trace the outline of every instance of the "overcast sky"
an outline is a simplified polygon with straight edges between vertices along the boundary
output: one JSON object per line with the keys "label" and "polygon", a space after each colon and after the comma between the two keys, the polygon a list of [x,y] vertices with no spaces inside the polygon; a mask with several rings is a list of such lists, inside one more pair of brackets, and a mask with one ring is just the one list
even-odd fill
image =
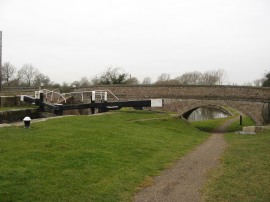
{"label": "overcast sky", "polygon": [[228,82],[242,84],[262,77],[265,72],[270,70],[270,0],[0,0],[0,29],[3,33],[3,51],[2,62],[9,62],[18,68],[27,63],[31,63],[43,73],[47,75],[54,81],[60,83],[64,81],[72,82],[85,76],[90,78],[110,67],[119,67],[141,80],[146,76],[150,76],[154,82],[161,73],[170,73],[172,78],[191,71],[204,71],[216,69],[224,69],[228,76]]}

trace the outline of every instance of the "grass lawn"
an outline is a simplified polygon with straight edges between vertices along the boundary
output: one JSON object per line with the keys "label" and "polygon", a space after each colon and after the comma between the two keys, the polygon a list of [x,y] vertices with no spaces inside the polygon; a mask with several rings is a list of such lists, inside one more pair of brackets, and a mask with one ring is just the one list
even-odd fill
{"label": "grass lawn", "polygon": [[252,126],[254,125],[254,121],[249,117],[245,116],[242,119],[242,125],[240,125],[240,119],[237,121],[231,124],[227,129],[228,132],[241,131],[242,131],[243,127],[246,126]]}
{"label": "grass lawn", "polygon": [[202,131],[208,132],[210,133],[215,129],[217,128],[221,125],[227,120],[231,119],[233,117],[227,117],[225,118],[221,118],[208,120],[198,121],[191,122],[192,125]]}
{"label": "grass lawn", "polygon": [[[227,129],[228,132],[241,131],[244,126],[250,126],[254,125],[254,123],[252,119],[246,116],[243,116],[242,123],[242,125],[240,125],[240,114],[237,113],[239,112],[233,111],[232,112],[233,116],[231,116],[224,118],[213,119],[209,120],[197,121],[191,122],[192,125],[200,130],[211,133],[212,131],[220,126],[226,121],[230,119],[232,119],[236,117],[239,117],[239,120],[236,121],[231,124]],[[230,110],[232,110],[231,108]]]}
{"label": "grass lawn", "polygon": [[127,111],[97,116],[77,116],[61,118],[33,124],[29,130],[22,127],[14,127],[0,128],[0,201],[131,201],[133,193],[141,186],[151,183],[151,177],[155,175],[185,154],[206,139],[209,135],[192,127],[187,123],[175,118],[171,118],[168,114],[139,111]]}
{"label": "grass lawn", "polygon": [[254,135],[239,135],[234,133],[226,134],[225,137],[227,141],[230,145],[225,152],[222,158],[220,167],[212,173],[210,181],[203,191],[205,201],[266,201],[270,201],[270,146],[270,131],[265,131],[260,134]]}
{"label": "grass lawn", "polygon": [[[225,138],[229,145],[226,149],[224,154],[221,160],[221,164],[218,169],[214,170],[210,173],[210,179],[209,181],[202,191],[203,195],[203,201],[236,201],[234,202],[243,201],[270,201],[270,146],[270,131],[265,131],[256,135],[241,135],[234,133],[225,134]],[[235,114],[234,116],[222,119],[211,120],[196,122],[192,123],[194,126],[202,130],[211,132],[211,131],[219,126],[225,121],[234,117],[239,116],[239,114]],[[254,122],[248,117],[244,115],[242,127],[239,124],[239,120],[236,121],[229,126],[226,130],[229,132],[242,130],[243,126],[247,126],[254,125]]]}

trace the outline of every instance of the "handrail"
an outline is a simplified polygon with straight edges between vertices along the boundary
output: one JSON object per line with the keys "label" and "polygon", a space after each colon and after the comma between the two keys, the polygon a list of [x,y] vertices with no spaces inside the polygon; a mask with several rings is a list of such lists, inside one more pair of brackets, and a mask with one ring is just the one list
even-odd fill
{"label": "handrail", "polygon": [[51,93],[51,101],[52,103],[54,94],[58,95],[57,102],[59,102],[61,96],[63,98],[65,103],[66,103],[66,99],[62,93],[56,92],[54,91],[58,89],[51,90],[43,89],[42,89],[43,93],[45,91],[46,100],[47,98],[49,93]]}
{"label": "handrail", "polygon": [[[97,93],[95,94],[101,96],[101,99],[103,94],[104,96],[103,92],[109,92],[112,96],[118,100],[119,100],[119,98],[109,90],[96,90],[95,92]],[[94,91],[80,91],[76,92],[72,92],[68,94],[82,94],[82,101],[83,99],[83,93],[91,93]]]}
{"label": "handrail", "polygon": [[118,100],[120,99],[109,90],[96,90],[96,94],[98,92],[108,92],[114,97]]}
{"label": "handrail", "polygon": [[[81,94],[82,103],[84,100],[84,93],[91,93],[94,91],[79,91],[77,92],[63,93],[56,92],[54,91],[59,89],[50,90],[44,89],[41,90],[44,92],[46,99],[48,98],[48,94],[52,93],[51,94],[51,101],[52,103],[54,94],[58,95],[57,102],[59,102],[61,96],[63,98],[65,103],[66,103],[67,98],[66,100],[65,96],[68,95],[70,96],[76,94]],[[105,92],[109,93],[110,94],[115,98],[118,100],[119,100],[119,98],[109,90],[96,90],[95,93],[96,91],[96,96],[100,96],[102,100],[104,95],[105,98]]]}

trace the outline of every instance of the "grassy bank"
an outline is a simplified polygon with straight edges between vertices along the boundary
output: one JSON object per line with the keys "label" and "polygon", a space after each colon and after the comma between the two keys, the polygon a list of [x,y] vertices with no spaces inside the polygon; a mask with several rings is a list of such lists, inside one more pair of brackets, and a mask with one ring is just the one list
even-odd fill
{"label": "grassy bank", "polygon": [[243,116],[242,123],[242,125],[240,125],[240,114],[235,114],[234,116],[230,116],[230,117],[214,119],[201,121],[197,121],[191,122],[192,125],[200,130],[211,133],[212,131],[220,126],[227,121],[236,117],[239,117],[239,119],[228,126],[227,131],[227,132],[240,131],[241,131],[244,126],[250,126],[254,125],[254,123],[252,119],[246,116]]}
{"label": "grassy bank", "polygon": [[162,113],[153,113],[141,111],[121,112],[97,116],[77,116],[51,120],[34,124],[28,130],[21,127],[0,128],[0,201],[128,201],[132,199],[132,195],[139,186],[143,186],[151,176],[156,175],[163,169],[207,138],[208,134],[197,130],[186,123]]}
{"label": "grassy bank", "polygon": [[227,129],[228,132],[241,131],[242,131],[243,127],[246,126],[252,126],[254,125],[254,121],[249,117],[245,116],[242,119],[242,125],[240,125],[240,119],[237,121],[232,123]]}
{"label": "grassy bank", "polygon": [[220,167],[212,173],[210,181],[203,191],[205,201],[270,201],[270,146],[270,130],[257,135],[238,135],[233,133],[224,135],[229,145],[222,158]]}
{"label": "grassy bank", "polygon": [[[212,171],[209,175],[210,180],[209,181],[202,191],[203,193],[203,201],[236,201],[234,202],[243,201],[270,201],[270,146],[270,131],[265,131],[256,135],[241,135],[234,133],[225,134],[225,138],[229,145],[226,149],[224,154],[221,160],[221,164],[218,169]],[[221,125],[226,121],[235,117],[240,116],[236,112],[234,116],[222,119],[211,120],[196,122],[192,123],[194,126],[202,130],[210,132]],[[239,119],[228,126],[227,131],[229,132],[242,130],[243,126],[255,125],[254,123],[249,117],[243,116],[243,125],[239,126]]]}
{"label": "grassy bank", "polygon": [[208,132],[211,133],[212,131],[220,126],[226,121],[230,119],[231,119],[231,117],[227,117],[225,118],[213,119],[209,120],[197,121],[191,122],[192,125],[202,131]]}

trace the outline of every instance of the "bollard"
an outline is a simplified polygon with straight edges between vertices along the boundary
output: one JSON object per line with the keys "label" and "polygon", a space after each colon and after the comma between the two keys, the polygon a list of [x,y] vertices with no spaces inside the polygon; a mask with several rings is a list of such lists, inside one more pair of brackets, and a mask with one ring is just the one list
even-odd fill
{"label": "bollard", "polygon": [[26,129],[30,128],[31,117],[30,119],[30,117],[26,117],[22,120],[24,121],[24,125]]}
{"label": "bollard", "polygon": [[241,116],[240,114],[240,126],[244,125],[243,124],[242,114]]}

